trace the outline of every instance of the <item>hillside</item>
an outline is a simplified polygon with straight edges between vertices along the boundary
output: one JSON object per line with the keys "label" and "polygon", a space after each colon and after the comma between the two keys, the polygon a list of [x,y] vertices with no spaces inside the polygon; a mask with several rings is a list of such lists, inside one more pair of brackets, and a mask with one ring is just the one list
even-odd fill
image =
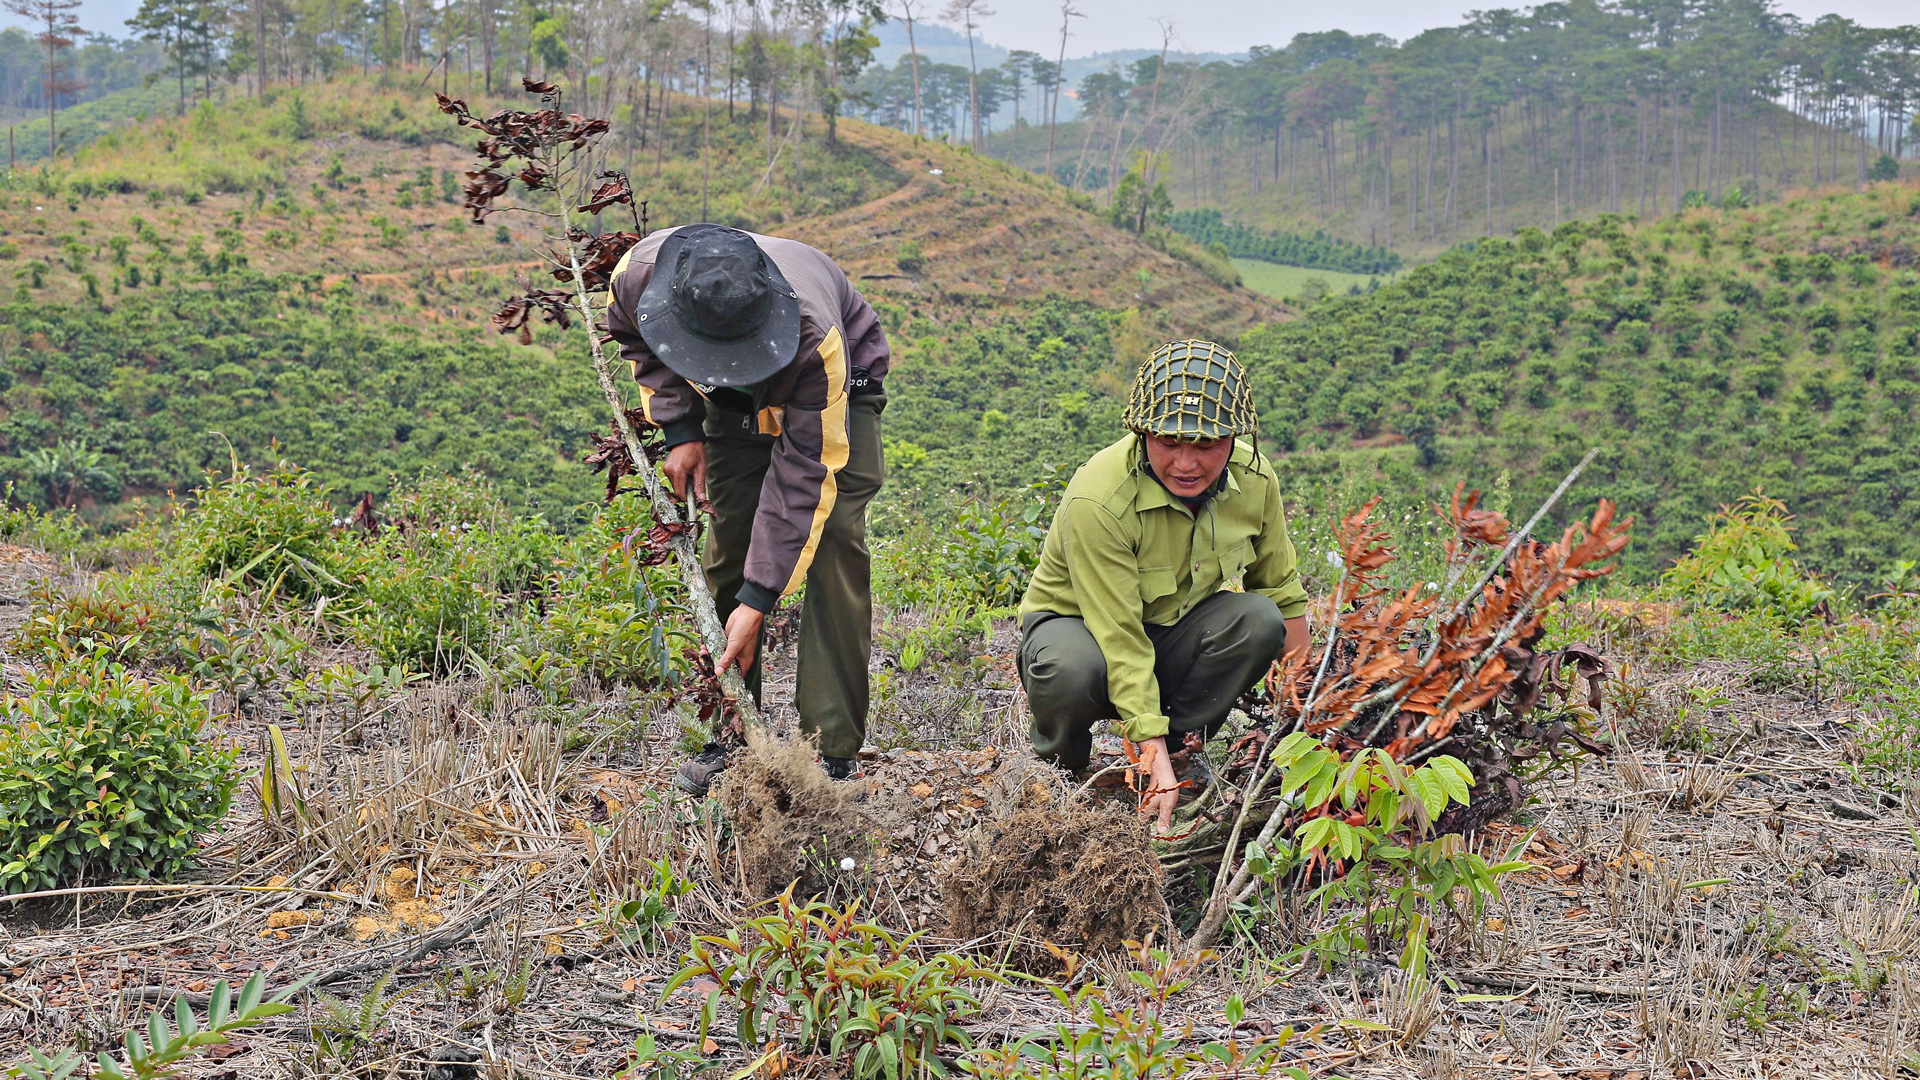
{"label": "hillside", "polygon": [[[1484,148],[1478,135],[1459,143],[1460,164],[1450,207],[1444,126],[1432,142],[1418,132],[1403,140],[1393,159],[1392,221],[1387,218],[1379,157],[1350,138],[1336,140],[1332,186],[1314,134],[1305,133],[1276,152],[1272,138],[1254,139],[1233,131],[1187,129],[1169,145],[1168,190],[1176,209],[1219,209],[1228,221],[1268,230],[1307,234],[1322,230],[1356,244],[1389,246],[1407,256],[1430,258],[1457,243],[1527,227],[1550,229],[1560,222],[1618,212],[1650,218],[1672,213],[1676,202],[1669,145],[1663,140],[1642,168],[1629,152],[1636,136],[1626,114],[1617,120],[1616,163],[1606,162],[1594,119],[1582,135],[1566,124],[1530,130],[1513,121],[1498,129]],[[1829,131],[1784,109],[1764,105],[1762,122],[1769,133],[1757,169],[1742,168],[1710,185],[1706,173],[1710,130],[1683,128],[1680,195],[1703,190],[1717,200],[1737,186],[1749,201],[1772,201],[1814,184],[1839,184],[1851,191],[1859,148],[1856,139],[1829,146]],[[1124,125],[1084,120],[1060,125],[1054,159],[1057,170],[1081,174],[1083,186],[1101,203],[1142,142],[1138,117]],[[1027,170],[1043,171],[1047,150],[1047,130],[1039,126],[995,134],[990,153]],[[1582,152],[1591,159],[1577,186],[1572,160]],[[1911,160],[1900,167],[1909,179],[1920,172]],[[1521,115],[1522,103],[1514,102],[1508,111]]]}
{"label": "hillside", "polygon": [[1579,508],[1606,494],[1640,519],[1627,567],[1644,579],[1684,551],[1710,510],[1760,488],[1793,509],[1805,562],[1846,582],[1875,583],[1899,562],[1920,557],[1920,430],[1913,411],[1920,398],[1920,187],[1888,183],[1864,192],[1805,194],[1750,210],[1698,210],[1644,225],[1612,217],[1488,241],[1417,268],[1372,295],[1324,300],[1300,321],[1251,334],[1242,351],[1260,384],[1264,439],[1293,451],[1284,464],[1302,482],[1356,467],[1364,485],[1437,495],[1461,478],[1480,486],[1510,470],[1519,506],[1544,496],[1589,446],[1605,448],[1566,501]]}
{"label": "hillside", "polygon": [[[48,447],[77,462],[90,446],[112,478],[78,488],[89,515],[110,522],[228,462],[224,435],[246,461],[284,453],[315,466],[341,499],[420,472],[470,466],[507,481],[513,496],[564,516],[596,488],[575,462],[603,408],[577,342],[541,326],[530,348],[503,343],[485,319],[530,268],[539,229],[513,213],[473,227],[457,205],[466,139],[417,87],[348,80],[255,99],[237,98],[118,129],[81,153],[71,170],[28,172],[0,194],[0,264],[14,288],[0,331],[0,475],[23,482],[20,495],[47,500],[47,485],[24,458]],[[699,219],[703,196],[700,146],[711,141],[710,216],[733,225],[800,236],[837,255],[884,312],[902,353],[889,419],[920,440],[904,451],[930,485],[952,485],[993,461],[991,488],[1044,476],[1035,448],[1077,454],[1106,430],[1083,420],[1116,413],[1125,376],[1153,342],[1178,333],[1236,338],[1284,310],[1235,284],[1234,271],[1171,234],[1155,233],[1157,248],[1110,226],[1059,189],[997,162],[844,119],[831,146],[816,117],[801,151],[765,169],[764,118],[717,116],[709,132],[695,100],[675,97],[650,119],[653,138],[617,128],[606,148],[630,165],[654,227]],[[1017,367],[1039,350],[1047,360],[1035,374],[1069,394],[1072,419],[1023,425],[992,454],[972,447],[989,412],[1032,414],[1033,379],[980,380],[977,364],[997,356]]]}

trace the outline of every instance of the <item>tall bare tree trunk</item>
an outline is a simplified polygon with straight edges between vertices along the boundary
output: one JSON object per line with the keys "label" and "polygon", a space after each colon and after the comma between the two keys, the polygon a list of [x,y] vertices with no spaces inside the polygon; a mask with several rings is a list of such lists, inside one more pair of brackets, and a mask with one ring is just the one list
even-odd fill
{"label": "tall bare tree trunk", "polygon": [[1673,112],[1672,135],[1671,181],[1672,185],[1673,206],[1676,213],[1681,207],[1683,202],[1681,163],[1681,140],[1682,136],[1681,123],[1681,115],[1676,88],[1670,92],[1671,104]]}
{"label": "tall bare tree trunk", "polygon": [[914,94],[914,135],[922,136],[922,98],[920,68],[915,40],[915,24],[911,4],[906,4],[908,32]]}
{"label": "tall bare tree trunk", "polygon": [[[1070,19],[1082,16],[1072,5],[1072,0],[1062,0],[1060,11],[1062,19],[1059,52],[1053,79],[1052,94],[1048,120],[1048,148],[1046,162],[1046,170],[1049,177],[1054,176],[1054,158],[1059,100],[1064,88],[1064,53],[1070,33]],[[1078,187],[1079,166],[1076,166],[1075,188]],[[1083,148],[1082,161],[1085,153]]]}
{"label": "tall bare tree trunk", "polygon": [[1393,245],[1393,207],[1392,203],[1393,191],[1393,166],[1392,161],[1393,141],[1390,126],[1384,139],[1383,156],[1383,196],[1385,236],[1385,246],[1390,249]]}

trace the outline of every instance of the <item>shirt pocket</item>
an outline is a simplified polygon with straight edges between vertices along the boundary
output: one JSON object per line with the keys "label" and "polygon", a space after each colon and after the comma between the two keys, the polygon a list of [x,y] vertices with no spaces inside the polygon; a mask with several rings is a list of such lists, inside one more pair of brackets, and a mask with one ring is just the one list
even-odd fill
{"label": "shirt pocket", "polygon": [[1177,585],[1176,575],[1172,566],[1139,567],[1140,592],[1143,604],[1151,607],[1155,602],[1171,595],[1176,591]]}
{"label": "shirt pocket", "polygon": [[1252,563],[1252,545],[1250,540],[1231,545],[1220,552],[1220,567],[1222,584],[1235,583],[1242,578],[1247,568]]}

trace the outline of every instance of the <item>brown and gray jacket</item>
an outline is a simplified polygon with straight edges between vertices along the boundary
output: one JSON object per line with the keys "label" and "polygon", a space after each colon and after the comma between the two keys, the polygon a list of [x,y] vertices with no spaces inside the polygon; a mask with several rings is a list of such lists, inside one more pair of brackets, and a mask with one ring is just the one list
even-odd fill
{"label": "brown and gray jacket", "polygon": [[755,241],[793,287],[802,309],[801,341],[794,363],[764,382],[743,389],[694,386],[661,363],[643,341],[633,316],[634,305],[650,280],[660,246],[673,229],[655,231],[632,248],[615,269],[609,284],[608,332],[632,366],[646,418],[663,431],[667,446],[706,438],[706,423],[711,416],[717,431],[773,437],[772,460],[762,490],[738,601],[765,612],[802,584],[837,496],[836,475],[849,460],[849,396],[876,391],[890,364],[889,346],[874,310],[829,256],[801,242],[753,234]]}

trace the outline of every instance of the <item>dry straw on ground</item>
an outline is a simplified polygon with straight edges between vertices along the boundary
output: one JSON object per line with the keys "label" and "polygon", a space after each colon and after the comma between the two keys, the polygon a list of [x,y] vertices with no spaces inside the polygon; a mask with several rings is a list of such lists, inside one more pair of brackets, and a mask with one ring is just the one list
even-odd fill
{"label": "dry straw on ground", "polygon": [[[240,798],[188,889],[55,898],[9,909],[0,926],[0,1060],[14,1061],[27,1044],[101,1043],[148,1007],[263,969],[274,985],[308,974],[357,1008],[388,971],[371,1028],[324,1051],[309,1025],[339,1024],[319,997],[242,1039],[206,1071],[239,1077],[428,1076],[431,1060],[472,1055],[487,1075],[613,1077],[640,1032],[691,1050],[700,993],[658,998],[691,934],[721,929],[757,900],[741,871],[746,856],[708,808],[667,794],[681,721],[583,685],[564,729],[477,681],[409,688],[370,711],[359,746],[340,741],[349,718],[310,713],[280,717],[313,827],[266,826],[256,796]],[[1914,970],[1920,911],[1912,880],[1920,808],[1849,780],[1845,703],[1752,689],[1742,665],[1722,661],[1663,671],[1640,651],[1658,632],[1594,614],[1596,644],[1630,671],[1611,710],[1623,751],[1536,788],[1525,826],[1492,826],[1474,842],[1491,853],[1533,834],[1525,855],[1541,869],[1507,880],[1505,899],[1484,922],[1450,928],[1425,990],[1367,964],[1323,973],[1274,962],[1324,924],[1316,906],[1278,897],[1192,989],[1174,999],[1175,1020],[1217,1033],[1225,995],[1241,993],[1251,1019],[1333,1024],[1296,1059],[1316,1074],[1358,1077],[1894,1077],[1920,1037],[1920,981]],[[868,761],[869,780],[851,787],[865,851],[854,871],[833,870],[833,896],[862,895],[871,918],[947,940],[947,901],[1048,846],[1065,784],[1022,758],[1025,721],[1017,710],[990,712],[962,750],[899,747]],[[677,903],[679,922],[650,936],[625,934],[613,908],[663,859],[698,886]],[[1048,995],[1015,986],[992,991],[976,1034],[988,1043],[1071,1019]],[[998,904],[1016,926],[962,942],[996,957],[1042,947],[1043,928],[1020,917],[1074,896],[1026,894]],[[1660,742],[1688,688],[1711,686],[1731,700],[1700,720],[1706,751]],[[1101,882],[1128,881],[1130,819],[1109,819]],[[913,675],[916,700],[978,691],[925,671]],[[226,721],[257,769],[263,721]],[[754,1058],[718,1033],[711,1052],[737,1071]],[[773,655],[770,685],[786,686],[792,648]],[[957,733],[946,727],[917,732],[927,745],[949,745]],[[1103,900],[1048,863],[1083,901]],[[1001,633],[992,656],[1003,666],[1012,637]]]}

